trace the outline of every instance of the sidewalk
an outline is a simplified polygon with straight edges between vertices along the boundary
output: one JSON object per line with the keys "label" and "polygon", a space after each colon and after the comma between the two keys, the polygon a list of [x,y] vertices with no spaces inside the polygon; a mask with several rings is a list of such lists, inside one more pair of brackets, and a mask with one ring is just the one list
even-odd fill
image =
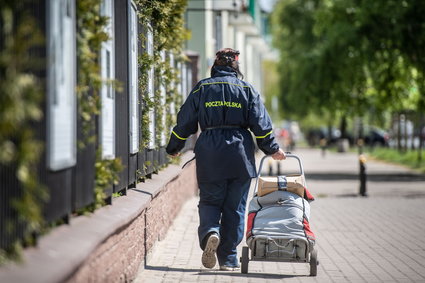
{"label": "sidewalk", "polygon": [[[425,176],[421,176],[402,167],[374,161],[368,161],[367,166],[368,179],[367,190],[369,197],[358,197],[358,160],[356,154],[349,153],[341,154],[328,152],[324,159],[318,150],[303,149],[295,152],[303,161],[306,174],[308,187],[316,199],[311,205],[311,227],[317,238],[318,258],[320,262],[317,277],[310,277],[308,264],[298,263],[250,262],[248,275],[237,272],[223,272],[216,269],[211,270],[203,268],[200,261],[202,251],[198,248],[197,229],[198,223],[197,198],[188,200],[169,231],[165,239],[157,244],[146,265],[141,267],[135,282],[425,282],[425,208]],[[243,239],[238,252],[245,243]]]}

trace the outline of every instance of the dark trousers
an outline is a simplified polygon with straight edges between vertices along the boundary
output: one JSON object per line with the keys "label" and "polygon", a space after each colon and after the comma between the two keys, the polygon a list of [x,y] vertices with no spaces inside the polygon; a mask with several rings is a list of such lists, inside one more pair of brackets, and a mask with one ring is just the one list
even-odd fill
{"label": "dark trousers", "polygon": [[203,249],[206,243],[205,238],[210,232],[217,232],[220,236],[220,244],[217,251],[217,257],[220,265],[234,266],[238,265],[237,251],[236,248],[243,238],[244,228],[245,213],[247,198],[251,181],[251,177],[247,179],[232,179],[215,182],[201,182],[198,184],[200,189],[200,199],[198,207],[200,222],[198,229],[198,234],[201,248]]}

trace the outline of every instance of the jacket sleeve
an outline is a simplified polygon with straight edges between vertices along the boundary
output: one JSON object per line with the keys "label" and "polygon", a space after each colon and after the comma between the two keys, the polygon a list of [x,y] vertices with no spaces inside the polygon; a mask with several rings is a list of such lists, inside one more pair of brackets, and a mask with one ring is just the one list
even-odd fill
{"label": "jacket sleeve", "polygon": [[249,114],[249,126],[252,132],[254,133],[258,147],[267,155],[273,154],[279,150],[279,146],[275,139],[273,132],[271,119],[261,99],[259,94],[251,87],[252,95],[252,101],[250,105]]}
{"label": "jacket sleeve", "polygon": [[171,155],[175,154],[179,152],[184,148],[185,142],[190,135],[196,133],[198,129],[198,111],[199,93],[193,91],[199,89],[199,83],[191,92],[188,97],[184,103],[181,107],[177,115],[177,125],[173,128],[171,133],[169,142],[166,148],[166,152]]}

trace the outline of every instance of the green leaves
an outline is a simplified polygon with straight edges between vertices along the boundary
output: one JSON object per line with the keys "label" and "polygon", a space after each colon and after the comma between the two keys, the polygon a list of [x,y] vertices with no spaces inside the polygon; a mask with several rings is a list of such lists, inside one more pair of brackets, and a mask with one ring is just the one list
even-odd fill
{"label": "green leaves", "polygon": [[[41,105],[43,101],[43,94],[40,82],[33,73],[40,70],[39,68],[43,60],[29,51],[40,46],[44,42],[43,37],[33,18],[28,14],[23,1],[3,1],[0,5],[0,36],[2,40],[0,44],[0,166],[14,173],[19,183],[18,196],[9,202],[18,215],[19,225],[25,229],[23,235],[26,239],[43,224],[41,204],[47,200],[47,193],[44,187],[40,184],[37,174],[37,166],[40,155],[43,151],[42,143],[35,137],[34,124],[41,120],[43,116]],[[9,219],[1,225],[10,233],[15,233],[16,223]],[[11,248],[7,254],[13,256],[14,252],[19,253],[19,249]]]}
{"label": "green leaves", "polygon": [[110,186],[118,184],[119,178],[118,174],[124,169],[120,158],[110,159],[111,160],[101,158],[101,152],[99,148],[97,155],[95,166],[96,177],[95,184],[95,202],[93,205],[93,210],[99,208],[105,204],[106,195],[105,193],[105,189]]}
{"label": "green leaves", "polygon": [[109,21],[109,19],[100,15],[100,8],[101,0],[78,0],[76,5],[77,11],[77,44],[78,76],[77,89],[76,87],[79,109],[79,115],[82,119],[83,135],[83,140],[92,142],[95,140],[92,136],[94,132],[94,117],[100,114],[100,91],[103,81],[100,72],[99,56],[101,49],[101,44],[109,39],[108,35],[105,31],[105,27]]}
{"label": "green leaves", "polygon": [[[115,80],[108,80],[101,77],[100,60],[100,52],[102,47],[102,43],[109,40],[109,35],[105,32],[107,24],[111,20],[107,17],[101,16],[100,11],[100,7],[102,0],[77,0],[77,54],[79,70],[77,92],[79,111],[83,127],[83,138],[86,143],[92,142],[96,142],[97,138],[95,134],[95,117],[101,114],[101,104],[100,91],[103,84],[111,85],[117,93],[122,91],[121,83]],[[113,184],[118,184],[119,178],[118,173],[123,170],[121,160],[117,158],[111,160],[103,159],[99,149],[96,155],[95,168],[95,201],[91,208],[93,210],[98,208],[104,205],[106,197],[104,190]],[[79,147],[80,149],[86,144],[79,141]]]}
{"label": "green leaves", "polygon": [[417,0],[411,1],[381,0],[372,1],[362,0],[291,0],[279,2],[273,16],[275,43],[281,53],[281,96],[286,106],[285,111],[299,117],[303,115],[303,111],[319,113],[323,110],[330,113],[341,111],[349,115],[365,115],[371,108],[381,113],[392,110],[410,109],[415,100],[419,108],[420,101],[425,95],[422,91],[419,99],[411,90],[422,83],[414,73],[424,74],[425,68],[425,2]]}
{"label": "green leaves", "polygon": [[[139,23],[143,25],[145,29],[151,24],[154,40],[154,52],[153,56],[143,53],[139,55],[139,68],[140,72],[139,83],[139,89],[142,94],[142,107],[141,130],[142,136],[141,147],[147,147],[152,134],[148,131],[150,122],[149,111],[154,110],[156,123],[155,130],[155,145],[158,147],[162,138],[162,134],[165,130],[168,137],[169,133],[169,129],[175,124],[175,108],[180,106],[181,102],[181,96],[177,89],[177,86],[179,82],[178,71],[171,63],[168,55],[172,54],[176,57],[176,61],[183,61],[181,54],[184,41],[187,37],[188,33],[184,27],[184,14],[187,4],[187,0],[169,0],[165,1],[157,0],[138,0],[137,2]],[[155,71],[156,90],[152,99],[147,91],[148,79],[148,71],[152,66]],[[162,105],[163,95],[159,89],[161,85],[165,87],[166,93],[165,101],[167,105]],[[143,47],[145,47],[146,37],[142,31],[139,36]],[[160,54],[165,49],[167,56],[166,61],[162,61]],[[166,125],[162,124],[164,114],[165,116]]]}

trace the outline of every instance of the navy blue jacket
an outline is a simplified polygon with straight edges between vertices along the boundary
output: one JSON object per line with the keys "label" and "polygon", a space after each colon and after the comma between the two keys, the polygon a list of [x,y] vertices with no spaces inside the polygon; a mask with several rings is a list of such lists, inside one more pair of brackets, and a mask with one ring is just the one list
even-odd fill
{"label": "navy blue jacket", "polygon": [[255,149],[250,129],[255,137],[259,148],[266,154],[272,154],[278,151],[279,147],[275,140],[272,130],[272,122],[261,100],[260,96],[251,85],[237,78],[237,74],[229,67],[218,66],[213,68],[212,77],[201,80],[193,89],[182,106],[177,117],[177,125],[174,127],[166,150],[168,154],[176,154],[184,147],[185,141],[190,135],[196,133],[198,129],[198,122],[202,131],[195,145],[196,166],[198,182],[211,182],[234,178],[249,178],[256,177],[256,171],[254,154]]}

